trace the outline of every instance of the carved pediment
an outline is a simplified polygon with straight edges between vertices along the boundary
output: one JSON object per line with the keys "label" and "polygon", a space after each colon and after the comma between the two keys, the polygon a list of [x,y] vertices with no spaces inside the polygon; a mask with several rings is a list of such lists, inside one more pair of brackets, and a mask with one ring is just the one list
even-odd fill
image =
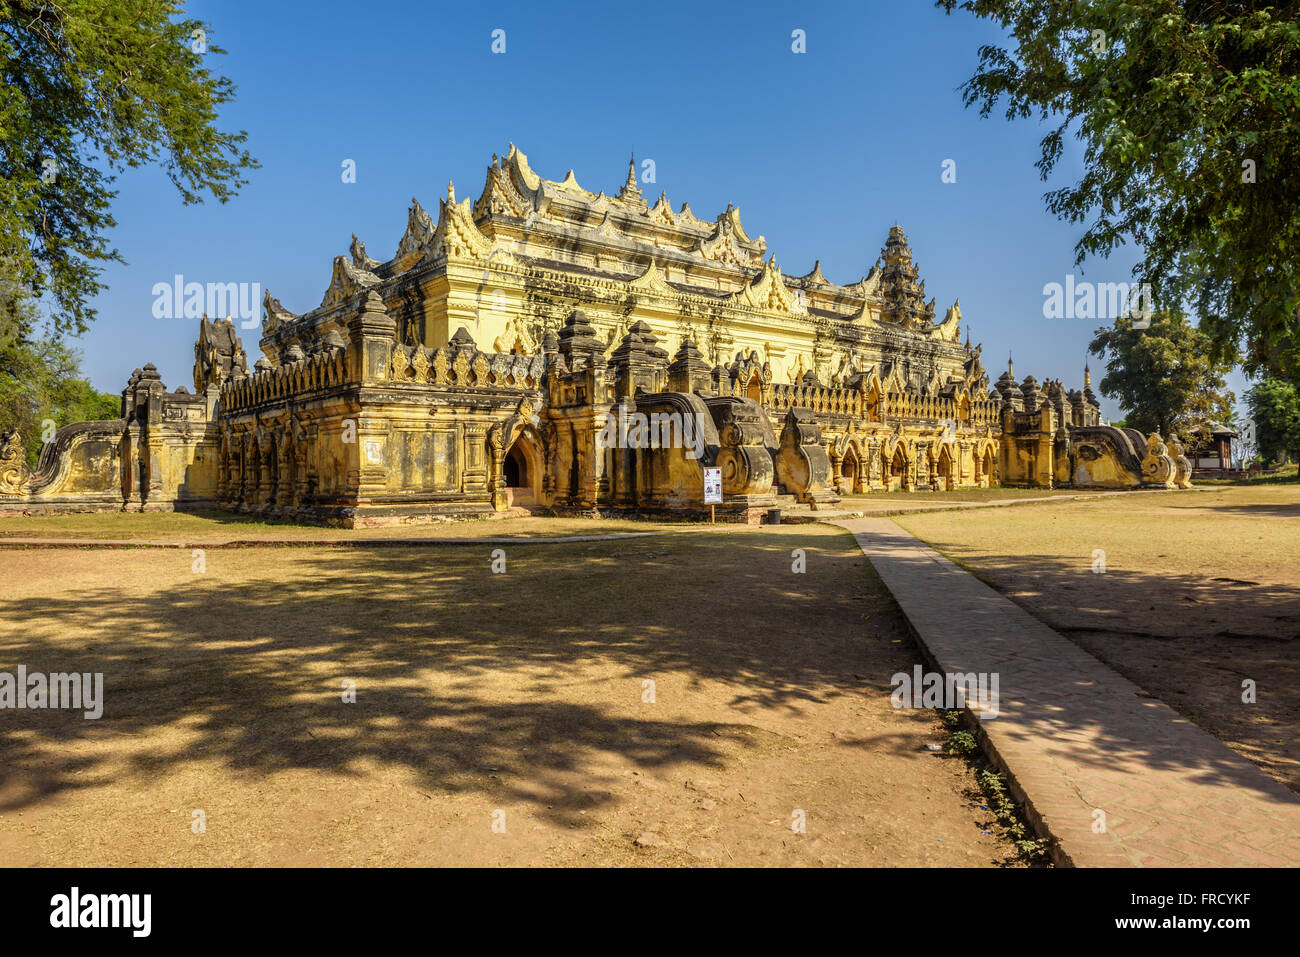
{"label": "carved pediment", "polygon": [[958,300],[948,309],[943,321],[933,326],[928,330],[930,334],[948,342],[955,342],[959,339],[961,313]]}
{"label": "carved pediment", "polygon": [[290,323],[297,319],[297,315],[283,308],[279,301],[271,296],[269,290],[264,290],[263,305],[264,314],[262,329],[264,335],[273,332],[282,325]]}
{"label": "carved pediment", "polygon": [[621,235],[610,214],[607,211],[600,223],[596,228],[596,232],[602,235],[610,237],[616,237]]}
{"label": "carved pediment", "polygon": [[849,321],[868,326],[879,326],[880,324],[873,314],[871,300],[868,298],[863,300],[862,306],[852,315],[849,317]]}
{"label": "carved pediment", "polygon": [[695,216],[688,202],[684,202],[676,214],[677,226],[691,228],[689,227],[700,228],[705,227],[709,224]]}
{"label": "carved pediment", "polygon": [[830,283],[823,274],[820,267],[820,260],[816,260],[813,269],[806,275],[798,278],[807,283],[814,283],[824,285],[829,285]]}
{"label": "carved pediment", "polygon": [[773,259],[766,263],[762,272],[750,283],[730,298],[740,304],[767,311],[794,312],[794,297],[785,283],[780,270],[776,265]]}
{"label": "carved pediment", "polygon": [[360,270],[369,271],[380,265],[379,261],[369,257],[366,251],[365,243],[359,240],[354,232],[349,249],[354,267]]}
{"label": "carved pediment", "polygon": [[728,229],[720,228],[712,237],[700,240],[694,251],[707,260],[742,267],[756,265],[760,259],[759,255],[742,246],[737,240],[733,232]]}
{"label": "carved pediment", "polygon": [[898,363],[891,363],[890,367],[886,376],[884,384],[885,391],[889,393],[900,393],[906,391],[908,386],[904,379]]}
{"label": "carved pediment", "polygon": [[[194,381],[196,393],[202,393],[211,385],[219,385],[229,379],[244,378],[247,374],[247,364],[241,341],[233,323],[229,318],[219,321],[209,321],[205,315],[201,318],[199,335],[195,345]],[[272,298],[271,302],[278,306]]]}
{"label": "carved pediment", "polygon": [[578,184],[574,172],[571,168],[563,180],[558,182],[550,181],[552,185],[554,185],[567,192],[571,192],[583,195],[591,195]]}
{"label": "carved pediment", "polygon": [[516,316],[512,316],[507,323],[501,335],[494,340],[493,347],[495,352],[499,354],[509,354],[517,350],[525,355],[532,355],[538,351],[538,347],[533,337],[523,322]]}
{"label": "carved pediment", "polygon": [[848,317],[848,321],[870,326],[879,326],[880,322],[876,318],[873,307],[878,304],[877,292],[880,280],[880,273],[878,269],[873,267],[868,276],[847,288],[863,300],[862,304],[853,314]]}
{"label": "carved pediment", "polygon": [[630,288],[646,292],[667,296],[676,295],[677,291],[668,283],[662,272],[655,263],[651,262],[643,274],[629,283]]}
{"label": "carved pediment", "polygon": [[754,245],[765,246],[765,242],[762,237],[756,242],[749,237],[742,225],[738,209],[733,205],[729,204],[727,210],[720,214],[716,220],[720,228],[733,234],[740,243],[746,246]]}
{"label": "carved pediment", "polygon": [[398,271],[408,268],[423,256],[431,244],[435,229],[432,219],[414,197],[408,213],[408,225],[398,247],[394,258]]}
{"label": "carved pediment", "polygon": [[466,199],[458,203],[454,199],[454,192],[451,199],[441,200],[438,224],[430,241],[427,258],[431,260],[443,258],[487,260],[492,254],[492,243],[478,228],[474,222],[470,200]]}
{"label": "carved pediment", "polygon": [[653,207],[648,210],[647,217],[650,221],[662,224],[671,228],[676,228],[678,224],[678,218],[673,212],[666,196],[666,192],[661,192],[659,199]]}
{"label": "carved pediment", "polygon": [[878,294],[881,278],[881,271],[879,266],[873,266],[866,276],[858,282],[849,287],[859,296],[873,298]]}
{"label": "carved pediment", "polygon": [[473,214],[476,219],[492,214],[502,214],[522,218],[526,217],[532,204],[518,191],[507,172],[500,167],[499,162],[494,155],[494,164],[489,167],[485,184],[480,196],[474,205]]}
{"label": "carved pediment", "polygon": [[334,260],[331,282],[321,303],[321,308],[328,308],[379,284],[380,280],[378,276],[368,271],[357,269],[347,257],[337,256]]}
{"label": "carved pediment", "polygon": [[541,184],[541,179],[529,166],[527,156],[520,151],[511,143],[503,165],[519,191],[526,195],[535,192]]}

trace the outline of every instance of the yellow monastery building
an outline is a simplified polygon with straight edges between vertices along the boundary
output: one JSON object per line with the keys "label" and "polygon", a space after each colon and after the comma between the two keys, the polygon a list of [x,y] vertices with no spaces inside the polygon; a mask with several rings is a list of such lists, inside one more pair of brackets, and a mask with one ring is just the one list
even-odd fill
{"label": "yellow monastery building", "polygon": [[15,435],[0,448],[0,510],[221,507],[299,520],[347,525],[431,519],[523,507],[690,516],[704,508],[705,470],[720,469],[723,517],[756,522],[774,507],[819,509],[850,495],[888,489],[935,490],[996,484],[1125,488],[1185,485],[1190,468],[1177,442],[1101,425],[1092,389],[1067,392],[1059,381],[1016,380],[1010,367],[991,388],[978,348],[963,342],[957,302],[937,317],[900,226],[890,228],[877,265],[852,285],[831,284],[819,270],[788,277],[731,206],[710,221],[640,193],[633,164],[616,194],[584,190],[571,170],[561,181],[542,179],[513,144],[503,159],[494,155],[478,198],[458,200],[451,183],[435,218],[414,200],[393,257],[381,262],[354,236],[348,255],[336,257],[321,304],[297,314],[266,293],[260,357],[251,370],[233,323],[203,319],[195,349],[194,392],[166,390],[151,364],[130,376],[120,420],[69,425],[44,448],[37,470],[28,472]]}

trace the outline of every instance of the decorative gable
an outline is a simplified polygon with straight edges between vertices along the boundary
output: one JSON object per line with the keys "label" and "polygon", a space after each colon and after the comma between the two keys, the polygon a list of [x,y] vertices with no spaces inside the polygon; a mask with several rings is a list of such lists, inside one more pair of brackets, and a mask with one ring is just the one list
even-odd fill
{"label": "decorative gable", "polygon": [[380,278],[372,272],[356,268],[348,257],[336,256],[334,260],[331,281],[321,304],[321,308],[329,308],[359,293],[367,290],[379,284]]}
{"label": "decorative gable", "polygon": [[394,261],[397,271],[403,271],[411,266],[421,258],[429,248],[435,229],[432,219],[414,197],[408,213],[408,225],[395,254]]}

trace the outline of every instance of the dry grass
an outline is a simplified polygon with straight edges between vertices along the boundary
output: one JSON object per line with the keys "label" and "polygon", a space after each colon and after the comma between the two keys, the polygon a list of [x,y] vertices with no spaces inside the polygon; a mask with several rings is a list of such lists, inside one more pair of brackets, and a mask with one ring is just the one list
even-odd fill
{"label": "dry grass", "polygon": [[[1300,570],[1300,485],[1255,483],[1176,493],[1123,496],[1038,507],[914,514],[895,521],[981,577],[1251,759],[1282,782],[1300,791]],[[1256,681],[1258,702],[1242,703],[1243,680]],[[1104,553],[1105,573],[1092,571],[1099,553]]]}
{"label": "dry grass", "polygon": [[[929,754],[924,745],[945,739],[933,712],[895,712],[888,702],[889,676],[917,660],[898,613],[849,535],[836,529],[809,525],[758,530],[720,529],[614,542],[508,545],[506,575],[489,572],[489,548],[255,548],[207,552],[207,573],[193,574],[189,554],[168,549],[0,551],[0,669],[104,671],[107,705],[99,722],[57,710],[0,712],[0,862],[47,865],[519,865],[524,864],[983,865],[1008,859],[1012,848],[979,804],[965,762]],[[791,574],[793,548],[806,549],[807,574]],[[191,833],[193,810],[206,811],[207,833]],[[807,814],[807,834],[790,830],[795,809]],[[343,680],[356,681],[356,703],[342,702]],[[491,831],[495,811],[504,811],[505,834]]]}
{"label": "dry grass", "polygon": [[868,493],[843,495],[843,501],[847,507],[851,502],[854,507],[879,501],[902,502],[917,505],[941,504],[945,502],[985,502],[999,500],[1011,500],[1054,497],[1087,494],[1077,489],[1061,489],[1019,488],[998,486],[991,488],[973,488],[939,492],[933,491],[879,491]]}
{"label": "dry grass", "polygon": [[527,538],[637,531],[664,530],[664,524],[634,520],[531,517],[469,520],[426,524],[410,524],[351,529],[333,528],[264,521],[255,517],[216,511],[194,513],[168,512],[129,513],[102,512],[0,517],[0,538],[62,538],[114,540],[169,540],[193,542],[215,542],[243,539],[271,540],[344,541],[384,538],[470,538],[512,536]]}

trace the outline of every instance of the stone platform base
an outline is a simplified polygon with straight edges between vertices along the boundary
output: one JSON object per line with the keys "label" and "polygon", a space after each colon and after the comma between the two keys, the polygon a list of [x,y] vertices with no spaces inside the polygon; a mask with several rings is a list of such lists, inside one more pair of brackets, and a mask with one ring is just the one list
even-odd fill
{"label": "stone platform base", "polygon": [[215,501],[208,499],[186,501],[132,502],[123,502],[120,492],[61,497],[49,500],[33,499],[15,499],[9,502],[0,497],[0,517],[10,517],[89,513],[124,512],[158,512],[189,511],[217,508]]}
{"label": "stone platform base", "polygon": [[715,506],[713,513],[708,506],[664,507],[617,507],[555,506],[546,510],[542,513],[561,517],[602,518],[667,522],[696,523],[715,521],[719,523],[756,525],[765,522],[770,506],[730,506],[725,503]]}
{"label": "stone platform base", "polygon": [[345,528],[381,527],[401,525],[429,525],[469,519],[487,519],[507,517],[522,517],[531,513],[519,507],[497,512],[489,502],[424,502],[422,503],[335,505],[307,505],[292,509],[263,508],[259,509],[215,505],[220,510],[276,522]]}

